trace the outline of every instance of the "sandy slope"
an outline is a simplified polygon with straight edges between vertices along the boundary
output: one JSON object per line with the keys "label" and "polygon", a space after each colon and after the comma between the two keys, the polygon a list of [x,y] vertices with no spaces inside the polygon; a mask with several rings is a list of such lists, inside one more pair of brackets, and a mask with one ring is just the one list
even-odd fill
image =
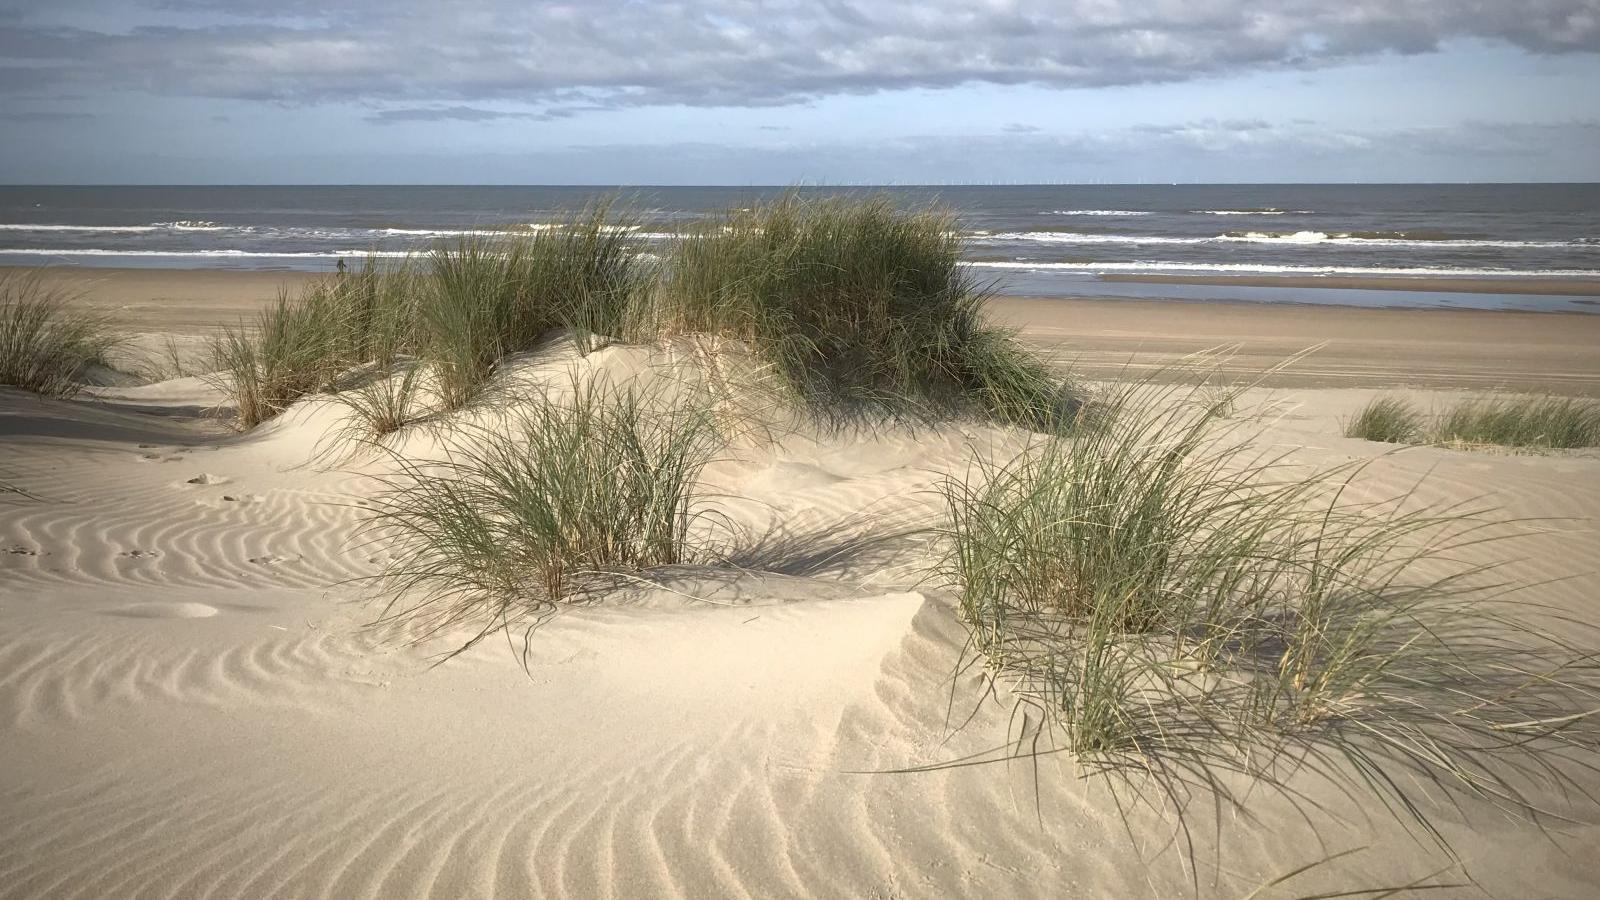
{"label": "sandy slope", "polygon": [[[377,571],[381,550],[352,542],[375,461],[328,468],[307,463],[337,413],[315,402],[242,437],[187,418],[221,399],[192,378],[66,403],[0,390],[0,476],[35,496],[0,498],[0,897],[1174,897],[1239,897],[1274,876],[1342,850],[1367,847],[1293,882],[1294,892],[1407,883],[1456,864],[1361,797],[1348,797],[1309,773],[1294,780],[1299,799],[1261,791],[1239,809],[1195,803],[1184,831],[1154,784],[1083,779],[1066,756],[896,775],[887,771],[964,759],[1005,741],[1009,708],[983,698],[975,672],[958,672],[964,635],[944,591],[918,580],[930,560],[922,542],[851,543],[866,525],[889,530],[926,520],[930,486],[981,448],[1016,446],[1017,436],[970,428],[795,439],[718,463],[709,477],[749,539],[732,554],[743,569],[684,569],[667,585],[559,616],[534,636],[525,672],[499,641],[432,669],[430,650],[362,627],[374,614],[356,578]],[[1593,620],[1600,544],[1589,520],[1600,510],[1600,459],[1591,454],[1525,456],[1387,447],[1340,438],[1337,426],[1370,392],[1320,389],[1276,393],[1260,442],[1317,463],[1372,458],[1373,492],[1404,491],[1426,474],[1423,495],[1439,499],[1489,494],[1513,516],[1570,517],[1570,526],[1520,542],[1513,575],[1543,584],[1533,598]],[[1600,873],[1600,810],[1536,784],[1529,789],[1556,814],[1546,834],[1471,801],[1456,810],[1441,796],[1427,808],[1463,859],[1445,878],[1469,873],[1500,896],[1590,897]],[[588,364],[616,365],[628,351],[604,351]]]}

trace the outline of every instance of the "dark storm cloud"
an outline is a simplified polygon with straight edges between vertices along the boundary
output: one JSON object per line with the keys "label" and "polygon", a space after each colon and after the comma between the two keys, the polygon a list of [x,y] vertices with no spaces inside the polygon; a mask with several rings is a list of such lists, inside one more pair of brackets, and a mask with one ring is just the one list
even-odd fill
{"label": "dark storm cloud", "polygon": [[622,106],[668,103],[753,106],[783,104],[832,94],[973,83],[1097,86],[1172,81],[1257,69],[1317,66],[1384,52],[1426,52],[1455,37],[1487,39],[1546,53],[1600,50],[1600,0],[1277,0],[772,0],[529,2],[522,0],[357,0],[331,7],[302,0],[178,0],[141,8],[112,0],[78,0],[0,17],[0,88],[110,86],[163,93],[290,102],[373,100],[403,103],[487,100]]}

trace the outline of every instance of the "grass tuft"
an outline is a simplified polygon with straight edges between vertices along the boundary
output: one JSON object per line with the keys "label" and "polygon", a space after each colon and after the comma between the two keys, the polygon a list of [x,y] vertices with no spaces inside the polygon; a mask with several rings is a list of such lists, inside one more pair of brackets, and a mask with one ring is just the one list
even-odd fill
{"label": "grass tuft", "polygon": [[1394,443],[1428,443],[1463,446],[1496,446],[1537,449],[1576,449],[1600,446],[1600,401],[1542,395],[1465,398],[1434,417],[1425,416],[1406,400],[1389,397],[1375,398],[1345,427],[1345,436]]}
{"label": "grass tuft", "polygon": [[104,363],[105,354],[119,342],[104,318],[71,308],[72,295],[63,289],[48,285],[39,271],[0,275],[0,384],[51,396],[68,397],[79,391],[81,374],[88,365]]}
{"label": "grass tuft", "polygon": [[1600,446],[1600,403],[1592,400],[1546,396],[1517,396],[1470,399],[1452,406],[1440,417],[1430,436],[1432,442],[1548,449],[1574,449]]}
{"label": "grass tuft", "polygon": [[461,650],[499,628],[616,586],[621,574],[684,562],[698,555],[689,528],[701,514],[695,493],[700,474],[718,445],[713,420],[703,408],[596,379],[576,378],[563,397],[551,392],[513,405],[503,428],[468,426],[447,439],[443,458],[417,462],[396,456],[397,474],[386,478],[367,526],[373,537],[391,544],[394,556],[381,580],[394,594],[382,620],[422,622],[428,635],[465,622],[481,629]]}
{"label": "grass tuft", "polygon": [[1411,403],[1405,399],[1392,397],[1378,397],[1369,402],[1358,414],[1345,425],[1344,434],[1348,437],[1388,443],[1413,443],[1419,440],[1426,431],[1426,423],[1423,414]]}
{"label": "grass tuft", "polygon": [[[1102,427],[1042,441],[1011,461],[985,462],[941,485],[949,509],[947,577],[961,592],[961,611],[983,660],[1078,756],[1109,768],[1241,770],[1272,784],[1276,759],[1290,758],[1374,793],[1398,815],[1437,837],[1418,799],[1437,787],[1463,789],[1521,814],[1535,814],[1503,772],[1571,783],[1552,758],[1598,744],[1584,711],[1596,708],[1594,661],[1529,624],[1533,605],[1500,603],[1491,567],[1458,564],[1459,553],[1508,534],[1486,509],[1419,507],[1408,495],[1377,502],[1352,500],[1359,466],[1313,472],[1256,452],[1205,398],[1140,385],[1116,398]],[[1395,763],[1412,775],[1397,779],[1383,773]]]}
{"label": "grass tuft", "polygon": [[960,262],[961,239],[952,215],[936,210],[900,211],[883,197],[810,199],[794,194],[736,213],[680,238],[669,251],[668,276],[648,317],[648,330],[660,334],[706,333],[745,342],[768,365],[790,400],[826,417],[868,412],[918,416],[977,410],[1008,423],[1041,428],[1075,416],[1081,404],[1078,394],[1043,362],[1021,348],[1011,333],[983,323],[982,308],[990,293]]}
{"label": "grass tuft", "polygon": [[551,329],[566,328],[584,354],[627,331],[631,318],[654,279],[653,264],[640,253],[629,222],[616,218],[603,203],[550,228],[529,232],[484,232],[441,247],[422,259],[395,263],[369,258],[359,270],[319,281],[296,296],[283,295],[250,326],[226,329],[212,346],[215,365],[234,398],[240,427],[248,429],[274,416],[305,395],[333,387],[346,373],[369,365],[387,369],[401,356],[419,357],[430,370],[443,410],[459,410],[478,397],[504,357],[533,348]]}

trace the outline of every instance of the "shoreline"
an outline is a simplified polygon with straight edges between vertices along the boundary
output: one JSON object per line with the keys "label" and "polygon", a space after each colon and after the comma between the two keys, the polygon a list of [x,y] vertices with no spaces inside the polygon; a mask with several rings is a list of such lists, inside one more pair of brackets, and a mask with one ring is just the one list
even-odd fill
{"label": "shoreline", "polygon": [[[1600,315],[1581,312],[1343,306],[1282,302],[1125,298],[996,296],[988,308],[995,320],[1019,329],[1024,340],[1054,352],[1086,378],[1115,378],[1160,373],[1190,355],[1228,348],[1228,371],[1244,376],[1265,371],[1312,347],[1314,354],[1268,380],[1272,386],[1455,389],[1549,392],[1600,396]],[[79,293],[83,305],[109,316],[117,327],[130,333],[203,335],[253,317],[286,290],[294,291],[326,274],[284,271],[47,268],[45,279]],[[26,268],[0,267],[0,277]]]}
{"label": "shoreline", "polygon": [[1180,285],[1227,285],[1295,289],[1313,288],[1432,293],[1513,294],[1548,296],[1600,297],[1600,282],[1573,279],[1515,278],[1469,278],[1330,275],[1323,276],[1265,275],[1235,275],[1101,274],[1098,279],[1113,283]]}

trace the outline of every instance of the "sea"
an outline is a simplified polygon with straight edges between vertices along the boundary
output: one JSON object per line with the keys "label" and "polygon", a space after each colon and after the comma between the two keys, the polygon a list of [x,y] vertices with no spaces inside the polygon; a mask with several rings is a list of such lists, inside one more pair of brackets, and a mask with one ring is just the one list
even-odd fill
{"label": "sea", "polygon": [[[1428,306],[1600,312],[1596,296],[1517,292],[1535,280],[1600,282],[1600,184],[1342,185],[1031,185],[907,187],[220,186],[0,186],[0,264],[324,271],[367,254],[399,259],[482,230],[544,228],[597,199],[610,198],[640,222],[636,235],[647,248],[726,210],[743,208],[793,189],[805,194],[885,194],[906,207],[940,204],[956,213],[973,272],[1002,293],[1040,297],[1223,300],[1380,306]],[[1352,289],[1316,283],[1337,276],[1504,281],[1503,293]],[[1291,276],[1297,285],[1153,284],[1105,277],[1142,275]]]}

